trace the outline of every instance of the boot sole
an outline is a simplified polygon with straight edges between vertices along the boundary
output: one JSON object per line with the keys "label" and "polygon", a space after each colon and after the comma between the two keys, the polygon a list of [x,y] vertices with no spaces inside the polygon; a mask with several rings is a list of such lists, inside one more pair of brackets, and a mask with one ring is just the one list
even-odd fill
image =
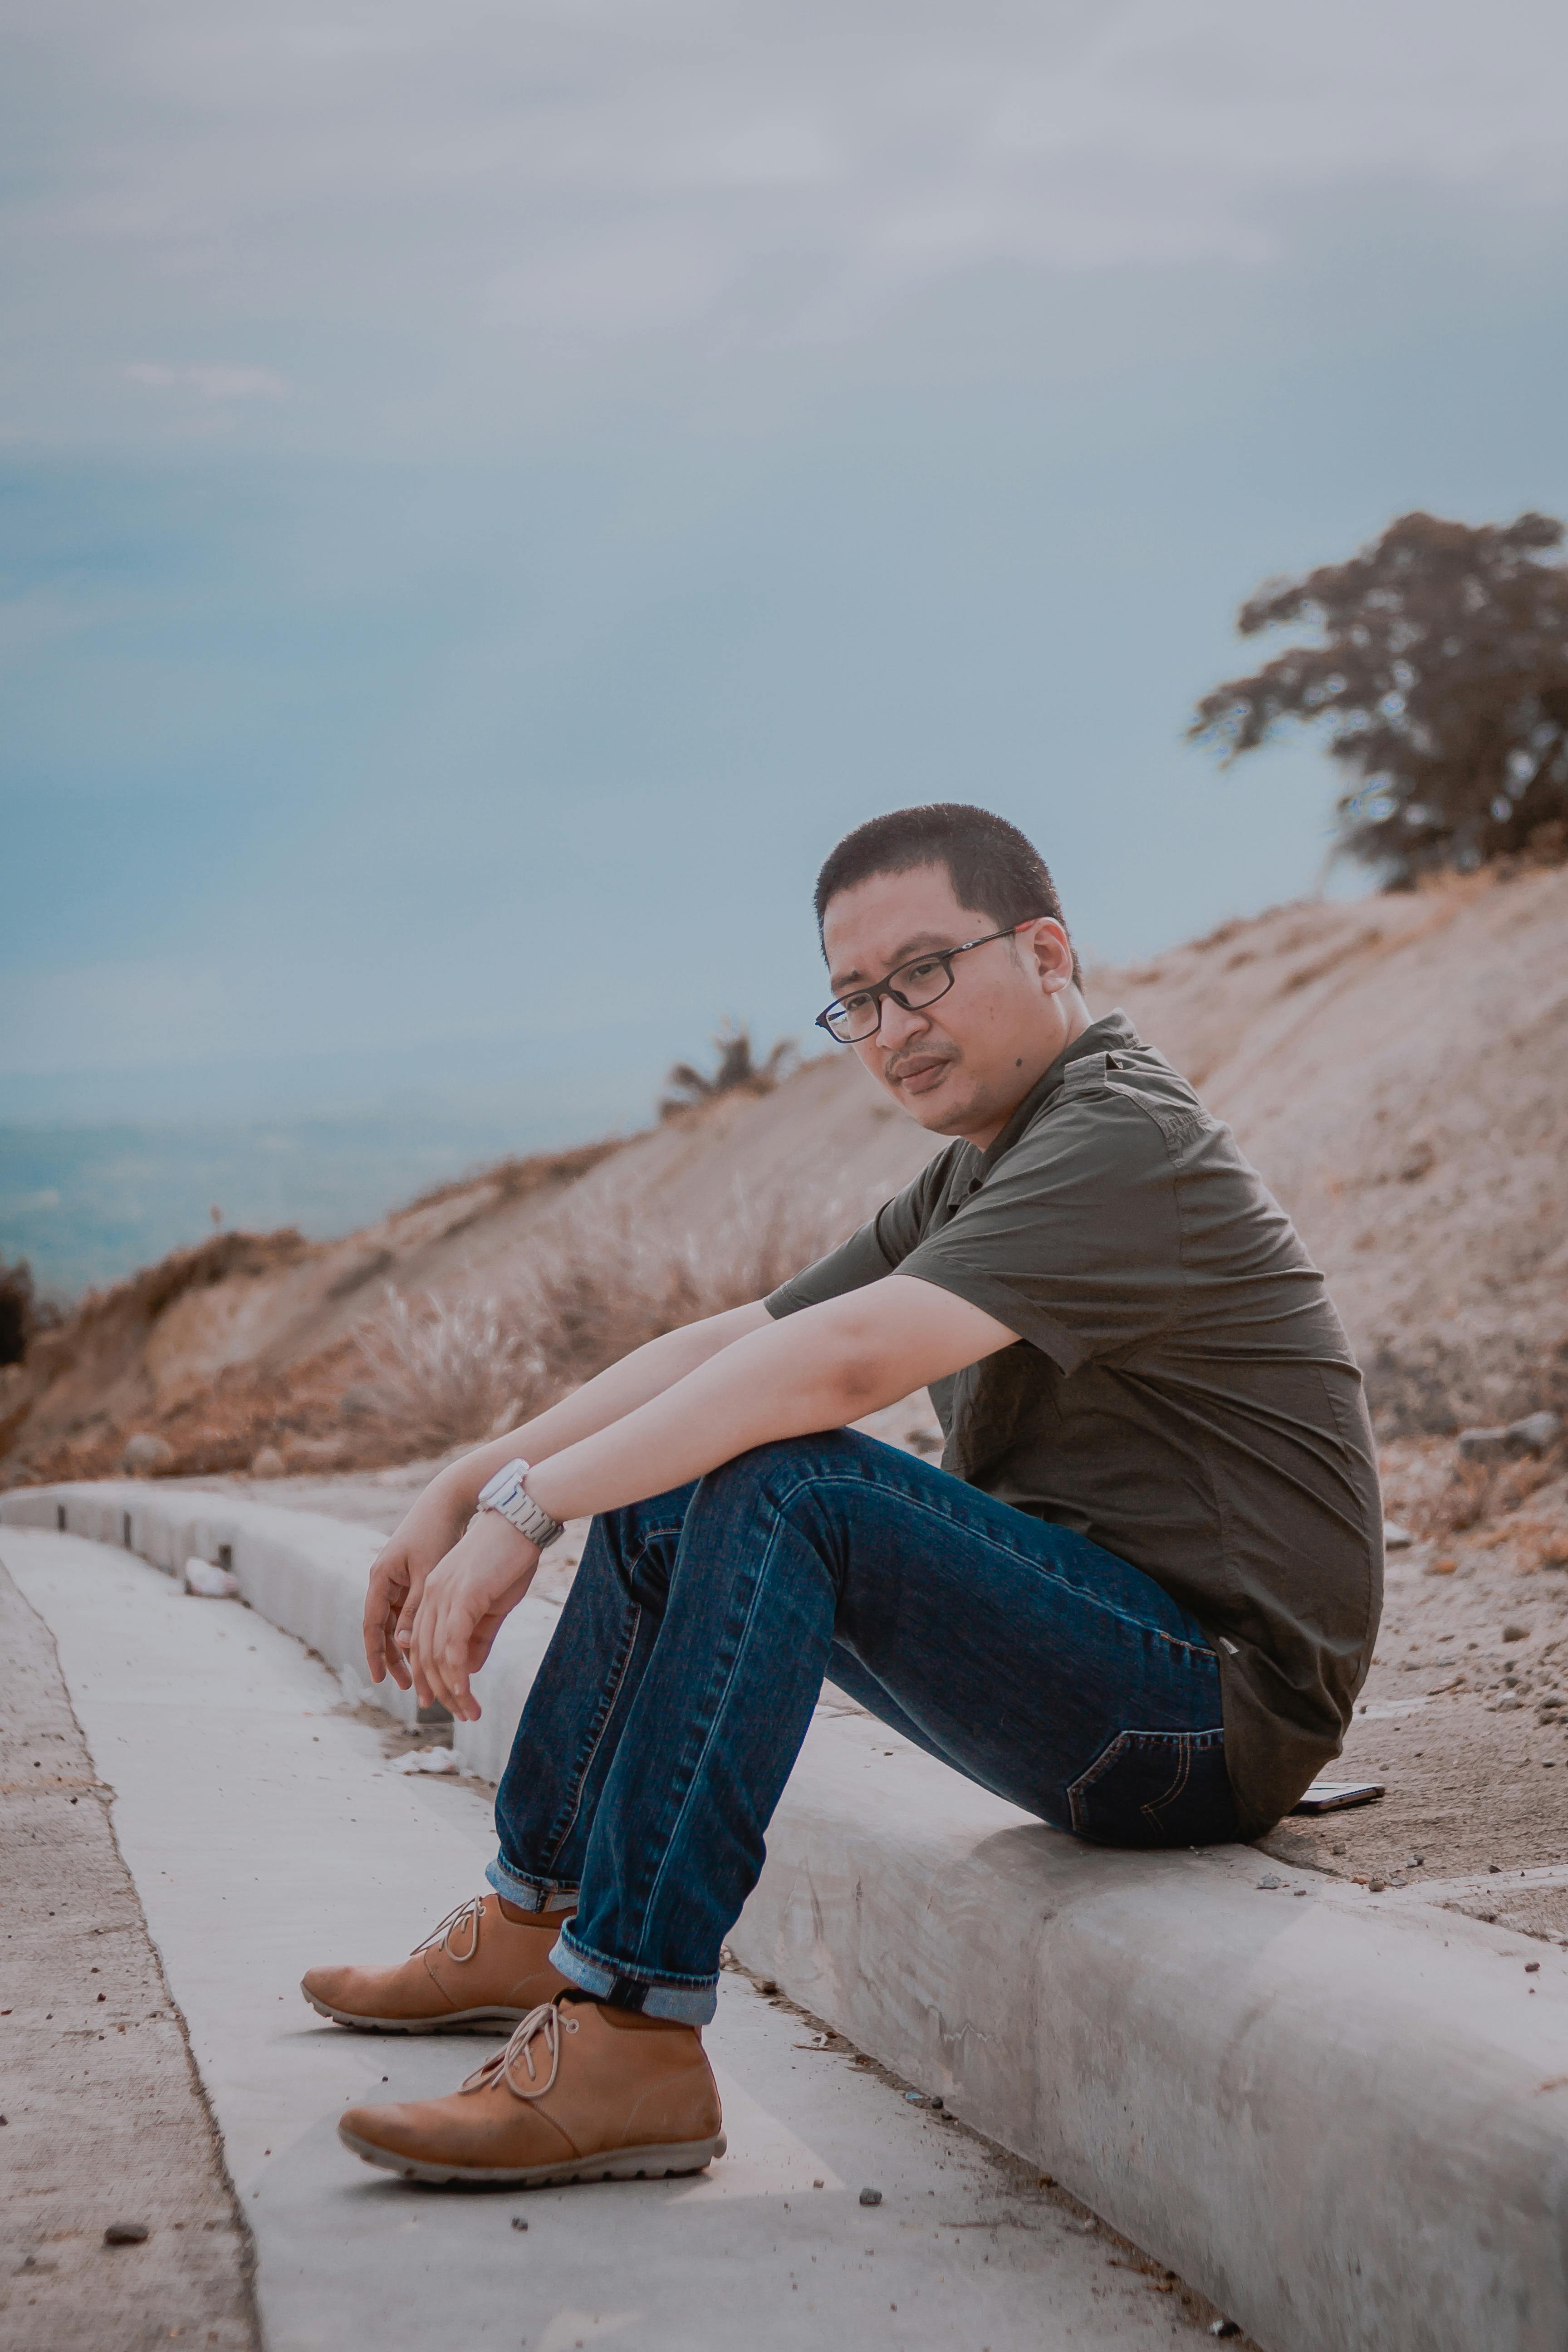
{"label": "boot sole", "polygon": [[446,2032],[510,2032],[529,2012],[520,2009],[474,2009],[428,2020],[397,2020],[358,2015],[338,2010],[306,1993],[304,1997],[314,2011],[328,2021],[353,2030],[387,2034],[427,2034]]}
{"label": "boot sole", "polygon": [[700,2171],[726,2152],[727,2141],[722,2132],[710,2140],[625,2149],[548,2165],[530,2167],[477,2167],[423,2160],[377,2146],[339,2126],[339,2137],[344,2146],[366,2161],[407,2179],[431,2185],[459,2184],[528,2187],[683,2176]]}

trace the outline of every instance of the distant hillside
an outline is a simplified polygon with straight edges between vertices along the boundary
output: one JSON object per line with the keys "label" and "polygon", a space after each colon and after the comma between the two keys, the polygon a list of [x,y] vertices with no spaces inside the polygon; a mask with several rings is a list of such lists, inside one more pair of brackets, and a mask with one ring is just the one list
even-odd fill
{"label": "distant hillside", "polygon": [[[826,1245],[922,1165],[932,1148],[843,1055],[808,1064],[770,1096],[728,1097],[628,1141],[506,1163],[331,1244],[289,1234],[223,1236],[90,1299],[0,1388],[0,1481],[109,1472],[133,1431],[163,1434],[168,1471],[241,1468],[265,1445],[292,1467],[392,1461],[440,1436],[442,1424],[386,1371],[410,1334],[426,1333],[422,1378],[446,1378],[452,1397],[520,1397],[591,1369],[595,1349],[739,1294]],[[1230,925],[1149,965],[1089,975],[1094,1010],[1120,1003],[1229,1121],[1328,1271],[1387,1433],[1515,1412],[1568,1393],[1568,868],[1507,876],[1494,872],[1340,907],[1302,903]],[[475,1386],[473,1359],[500,1345],[506,1361]]]}

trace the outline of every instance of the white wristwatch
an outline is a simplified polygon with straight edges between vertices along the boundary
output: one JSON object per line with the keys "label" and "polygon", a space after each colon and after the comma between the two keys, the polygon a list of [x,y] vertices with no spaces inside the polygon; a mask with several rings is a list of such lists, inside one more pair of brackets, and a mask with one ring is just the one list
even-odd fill
{"label": "white wristwatch", "polygon": [[483,1487],[477,1497],[478,1508],[497,1511],[542,1551],[563,1533],[563,1524],[553,1519],[528,1496],[523,1484],[531,1465],[519,1457],[505,1465]]}

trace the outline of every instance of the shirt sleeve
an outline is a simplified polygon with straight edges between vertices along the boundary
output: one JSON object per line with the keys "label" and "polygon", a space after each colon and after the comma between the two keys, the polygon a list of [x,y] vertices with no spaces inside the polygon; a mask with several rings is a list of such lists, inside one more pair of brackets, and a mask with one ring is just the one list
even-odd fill
{"label": "shirt sleeve", "polygon": [[930,1215],[931,1203],[939,1193],[951,1152],[940,1153],[916,1178],[843,1244],[773,1291],[763,1302],[770,1315],[778,1318],[858,1289],[896,1270],[917,1246]]}
{"label": "shirt sleeve", "polygon": [[1170,1326],[1179,1312],[1183,1281],[1180,1222],[1171,1160],[1161,1128],[1136,1102],[1104,1084],[1076,1089],[1021,1139],[949,1221],[902,1258],[898,1270],[964,1297],[1049,1357],[1068,1375],[1090,1360],[1132,1348]]}

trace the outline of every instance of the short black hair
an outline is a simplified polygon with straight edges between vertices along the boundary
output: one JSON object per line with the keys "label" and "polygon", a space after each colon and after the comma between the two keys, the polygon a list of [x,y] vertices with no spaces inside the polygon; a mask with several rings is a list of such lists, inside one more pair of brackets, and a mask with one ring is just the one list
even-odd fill
{"label": "short black hair", "polygon": [[[1045,916],[1066,925],[1059,898],[1046,862],[1023,833],[1006,820],[977,806],[939,802],[894,811],[864,822],[839,841],[822,866],[816,887],[815,906],[820,932],[831,898],[873,877],[939,863],[945,866],[959,904],[986,914],[999,929]],[[1081,985],[1081,971],[1074,951],[1073,982]]]}

